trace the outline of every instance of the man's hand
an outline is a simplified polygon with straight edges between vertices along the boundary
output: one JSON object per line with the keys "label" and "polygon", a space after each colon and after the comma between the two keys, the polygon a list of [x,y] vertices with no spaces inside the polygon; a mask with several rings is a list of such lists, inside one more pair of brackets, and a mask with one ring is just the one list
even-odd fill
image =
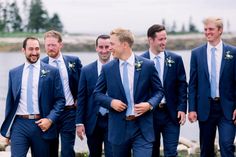
{"label": "man's hand", "polygon": [[133,105],[135,106],[134,107],[135,116],[139,116],[150,110],[151,107],[152,109],[152,106],[147,102],[142,102],[138,104]]}
{"label": "man's hand", "polygon": [[50,128],[51,124],[52,126],[52,121],[50,119],[46,118],[43,118],[35,122],[37,125],[38,123],[38,125],[44,133],[46,131]]}
{"label": "man's hand", "polygon": [[85,139],[84,138],[83,136],[85,136],[85,128],[83,124],[76,126],[76,129],[77,135],[80,139],[81,140]]}
{"label": "man's hand", "polygon": [[111,103],[111,107],[115,110],[119,112],[120,112],[124,111],[127,107],[127,105],[121,101],[117,99],[113,99]]}
{"label": "man's hand", "polygon": [[178,112],[177,118],[179,119],[179,123],[180,125],[184,125],[186,121],[186,116],[185,112],[179,111]]}
{"label": "man's hand", "polygon": [[196,121],[197,121],[197,113],[194,111],[190,112],[189,111],[188,118],[191,123],[192,123]]}
{"label": "man's hand", "polygon": [[233,115],[232,119],[234,123],[235,126],[236,124],[236,108],[233,113]]}

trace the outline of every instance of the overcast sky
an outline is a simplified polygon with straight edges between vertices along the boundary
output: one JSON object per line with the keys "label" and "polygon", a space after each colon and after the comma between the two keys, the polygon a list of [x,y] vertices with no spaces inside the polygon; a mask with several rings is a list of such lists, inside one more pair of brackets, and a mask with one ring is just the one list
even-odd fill
{"label": "overcast sky", "polygon": [[[205,17],[212,16],[220,16],[224,21],[226,31],[236,32],[236,21],[235,17],[236,13],[236,0],[42,0],[44,6],[51,16],[54,13],[58,13],[64,25],[64,29],[68,32],[79,33],[109,33],[112,28],[121,27],[127,28],[136,33],[145,33],[149,26],[155,23],[161,23],[164,18],[167,25],[171,26],[175,20],[178,30],[182,27],[183,23],[187,29],[190,17],[192,17],[192,21],[201,32],[203,29],[202,21]],[[22,5],[22,0],[17,0],[18,6]]]}

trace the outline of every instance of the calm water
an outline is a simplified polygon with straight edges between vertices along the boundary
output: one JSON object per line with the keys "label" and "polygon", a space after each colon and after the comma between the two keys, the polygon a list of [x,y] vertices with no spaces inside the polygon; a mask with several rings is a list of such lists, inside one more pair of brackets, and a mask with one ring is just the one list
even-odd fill
{"label": "calm water", "polygon": [[[0,55],[0,123],[1,125],[4,118],[5,105],[5,101],[7,92],[8,80],[8,71],[12,68],[17,66],[23,63],[25,59],[23,54],[20,52],[7,53],[1,52]],[[187,121],[187,123],[182,127],[181,132],[181,136],[189,139],[198,141],[198,128],[197,123],[191,124]],[[81,53],[67,53],[68,55],[72,55],[77,56],[80,58],[83,65],[86,65],[92,62],[97,59],[97,54],[95,53],[87,53],[83,52]],[[177,53],[182,56],[184,63],[186,71],[187,76],[187,80],[188,80],[189,74],[190,52],[191,51],[179,51],[175,53]],[[83,151],[87,149],[86,141],[81,142],[77,137],[75,147],[76,151]],[[46,55],[45,54],[41,54],[41,58],[42,58]],[[141,53],[135,53],[139,55]]]}

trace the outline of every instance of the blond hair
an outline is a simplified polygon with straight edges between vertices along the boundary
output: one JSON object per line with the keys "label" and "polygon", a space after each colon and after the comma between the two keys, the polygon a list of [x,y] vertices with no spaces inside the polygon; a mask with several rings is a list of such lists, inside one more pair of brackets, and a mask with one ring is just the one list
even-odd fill
{"label": "blond hair", "polygon": [[203,24],[205,25],[209,23],[213,23],[218,27],[216,28],[223,29],[223,20],[221,18],[215,17],[209,17],[203,20]]}
{"label": "blond hair", "polygon": [[130,47],[132,47],[134,42],[134,36],[132,32],[130,30],[121,28],[117,28],[113,30],[112,30],[110,34],[111,35],[116,35],[118,38],[120,42],[126,42],[128,43]]}
{"label": "blond hair", "polygon": [[62,36],[60,32],[53,30],[51,30],[47,32],[44,34],[44,39],[46,39],[48,37],[53,37],[58,39],[58,42],[62,42]]}

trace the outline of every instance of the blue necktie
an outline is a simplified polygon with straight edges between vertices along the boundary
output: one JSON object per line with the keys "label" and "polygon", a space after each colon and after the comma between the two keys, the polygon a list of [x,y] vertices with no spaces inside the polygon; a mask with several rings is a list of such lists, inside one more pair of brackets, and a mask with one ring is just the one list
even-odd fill
{"label": "blue necktie", "polygon": [[108,114],[108,110],[105,108],[100,106],[99,111],[102,116],[104,116],[107,112]]}
{"label": "blue necktie", "polygon": [[155,57],[156,62],[155,66],[157,71],[158,71],[158,75],[160,79],[161,76],[161,72],[160,61],[160,57],[158,56]]}
{"label": "blue necktie", "polygon": [[[63,92],[64,90],[63,77],[62,73],[62,69],[59,62],[61,61],[59,60],[54,60],[54,62],[55,62],[57,67],[59,70],[61,80],[63,88]],[[65,94],[65,93],[64,92],[64,94]]]}
{"label": "blue necktie", "polygon": [[29,114],[33,114],[34,111],[33,106],[33,67],[34,69],[33,65],[29,64],[31,65],[28,66],[29,70],[27,82],[27,111]]}
{"label": "blue necktie", "polygon": [[211,89],[211,97],[214,98],[216,97],[216,84],[217,86],[216,77],[216,61],[215,54],[216,48],[214,47],[212,48],[211,49],[211,79],[210,83]]}
{"label": "blue necktie", "polygon": [[132,115],[132,108],[131,99],[129,85],[128,70],[127,65],[129,64],[125,61],[123,64],[123,85],[125,92],[126,97],[128,104],[127,103],[128,108],[127,106],[126,116]]}

